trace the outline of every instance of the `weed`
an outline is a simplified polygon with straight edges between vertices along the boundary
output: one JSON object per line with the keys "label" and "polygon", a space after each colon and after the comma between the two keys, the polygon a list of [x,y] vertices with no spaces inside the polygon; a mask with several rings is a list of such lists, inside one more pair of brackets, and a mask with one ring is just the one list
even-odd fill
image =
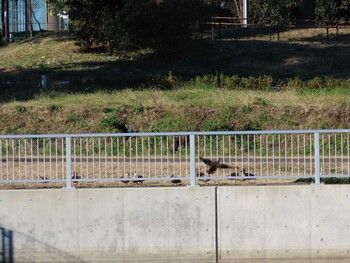
{"label": "weed", "polygon": [[192,121],[185,116],[180,116],[171,112],[166,112],[161,119],[157,120],[150,124],[150,125],[148,129],[150,132],[162,132],[181,131],[194,131],[195,127]]}
{"label": "weed", "polygon": [[263,114],[260,119],[261,119],[262,122],[268,122],[274,119],[273,118],[270,114]]}
{"label": "weed", "polygon": [[248,114],[252,112],[254,110],[249,106],[245,105],[242,107],[242,111],[244,114]]}
{"label": "weed", "polygon": [[108,113],[113,113],[122,112],[122,109],[120,108],[104,108],[102,111],[102,112],[107,114]]}
{"label": "weed", "polygon": [[303,88],[304,84],[304,82],[297,77],[293,77],[295,78],[291,78],[287,79],[286,87],[287,89],[296,90]]}
{"label": "weed", "polygon": [[263,98],[259,97],[255,99],[254,104],[262,106],[266,106],[267,104],[265,100]]}
{"label": "weed", "polygon": [[132,113],[139,114],[140,114],[144,112],[144,107],[140,105],[136,106],[134,106],[132,110],[134,112]]}
{"label": "weed", "polygon": [[318,89],[322,88],[324,83],[322,79],[319,77],[317,77],[312,79],[308,81],[307,80],[306,87],[309,89]]}
{"label": "weed", "polygon": [[25,123],[23,122],[19,122],[15,124],[15,129],[17,130],[22,128],[25,127]]}
{"label": "weed", "polygon": [[99,123],[100,128],[105,131],[122,132],[127,132],[125,123],[122,122],[117,119],[116,117],[111,114],[108,114],[102,118]]}
{"label": "weed", "polygon": [[82,117],[78,115],[72,114],[74,115],[70,115],[67,120],[67,122],[69,122],[73,123],[78,122],[82,120]]}
{"label": "weed", "polygon": [[27,108],[26,107],[21,105],[17,105],[15,108],[17,112],[22,113],[26,112],[27,110]]}
{"label": "weed", "polygon": [[252,131],[257,130],[261,130],[261,125],[259,121],[257,120],[252,120],[254,121],[249,121],[243,124],[243,127],[242,125],[241,130]]}
{"label": "weed", "polygon": [[228,126],[223,120],[208,120],[204,122],[202,128],[205,131],[225,131],[230,130],[229,124]]}
{"label": "weed", "polygon": [[50,112],[53,112],[58,111],[62,109],[62,106],[56,105],[52,104],[54,105],[49,105],[48,108]]}

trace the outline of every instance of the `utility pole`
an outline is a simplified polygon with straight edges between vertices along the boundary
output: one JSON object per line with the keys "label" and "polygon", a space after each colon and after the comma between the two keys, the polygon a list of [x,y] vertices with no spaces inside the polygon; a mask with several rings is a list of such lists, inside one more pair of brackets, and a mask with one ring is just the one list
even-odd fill
{"label": "utility pole", "polygon": [[3,0],[2,3],[2,15],[3,31],[3,35],[7,41],[9,38],[9,0]]}
{"label": "utility pole", "polygon": [[248,0],[243,0],[243,27],[247,27],[248,21]]}
{"label": "utility pole", "polygon": [[26,38],[32,37],[32,17],[31,4],[31,0],[25,0],[25,24]]}

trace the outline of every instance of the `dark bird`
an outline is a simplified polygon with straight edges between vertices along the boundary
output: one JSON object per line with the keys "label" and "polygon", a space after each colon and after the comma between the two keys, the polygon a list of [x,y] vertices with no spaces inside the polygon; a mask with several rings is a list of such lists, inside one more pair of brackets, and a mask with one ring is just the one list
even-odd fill
{"label": "dark bird", "polygon": [[[252,173],[247,173],[245,172],[245,168],[243,168],[242,171],[243,176],[248,177],[254,177],[256,176]],[[249,178],[252,179],[256,179],[254,178]]]}
{"label": "dark bird", "polygon": [[[133,133],[138,131],[134,131],[131,127],[131,125],[128,125],[128,128],[125,123],[117,123],[115,127],[121,131],[123,132],[121,133]],[[125,142],[129,140],[128,139],[131,137],[129,136],[125,136],[124,139],[125,137]]]}
{"label": "dark bird", "polygon": [[183,147],[184,146],[189,145],[190,140],[190,136],[188,135],[186,136],[176,136],[174,137],[173,146],[173,151],[176,152],[180,149],[179,148]]}
{"label": "dark bird", "polygon": [[236,170],[237,171],[230,174],[228,179],[230,180],[234,180],[235,178],[239,176],[239,173],[237,169],[239,168],[237,166]]}
{"label": "dark bird", "polygon": [[[171,183],[176,184],[180,184],[182,181],[179,179],[172,179],[171,182]],[[175,177],[174,175],[171,175],[171,178],[176,178]]]}
{"label": "dark bird", "polygon": [[[201,172],[197,172],[197,176],[200,177],[205,177],[205,174]],[[210,179],[199,179],[199,181],[206,182],[210,181]]]}
{"label": "dark bird", "polygon": [[38,176],[37,179],[45,182],[42,183],[48,183],[49,179],[48,177],[44,176]]}
{"label": "dark bird", "polygon": [[81,175],[80,177],[76,171],[73,171],[72,174],[72,178],[70,179],[74,180],[78,180],[81,179]]}
{"label": "dark bird", "polygon": [[133,180],[133,183],[140,184],[138,183],[143,183],[144,181],[145,180],[139,178],[143,178],[143,176],[142,175],[138,175],[135,171],[134,176],[134,178],[138,178],[139,180]]}
{"label": "dark bird", "polygon": [[73,171],[72,174],[72,178],[71,176],[72,181],[72,185],[73,187],[77,187],[78,183],[77,179],[78,180],[81,179],[81,175],[80,177],[76,171]]}
{"label": "dark bird", "polygon": [[[126,173],[125,176],[121,176],[120,178],[122,179],[126,178],[130,178],[129,175],[129,173]],[[126,183],[125,184],[130,182],[130,180],[121,180],[122,183]]]}
{"label": "dark bird", "polygon": [[224,164],[220,163],[220,159],[216,160],[218,161],[213,161],[213,160],[200,157],[198,158],[202,161],[209,167],[206,172],[209,174],[213,174],[217,169],[223,169],[232,168],[232,167],[226,164]]}

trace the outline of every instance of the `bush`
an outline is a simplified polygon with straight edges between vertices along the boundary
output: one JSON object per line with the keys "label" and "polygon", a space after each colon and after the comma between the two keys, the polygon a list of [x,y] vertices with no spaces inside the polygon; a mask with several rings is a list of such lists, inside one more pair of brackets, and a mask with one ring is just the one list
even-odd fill
{"label": "bush", "polygon": [[89,48],[97,45],[105,47],[111,51],[122,48],[139,47],[151,47],[156,49],[173,48],[180,48],[192,35],[195,28],[198,24],[203,12],[202,4],[201,0],[113,0],[105,2],[102,6],[100,0],[77,0],[67,2],[71,23],[83,47]]}
{"label": "bush", "polygon": [[119,34],[125,37],[118,39],[119,43],[126,40],[132,44],[143,47],[150,47],[158,49],[181,47],[190,39],[196,26],[199,22],[202,14],[202,6],[200,0],[166,0],[159,2],[152,0],[128,0],[118,16],[118,21],[120,25]]}

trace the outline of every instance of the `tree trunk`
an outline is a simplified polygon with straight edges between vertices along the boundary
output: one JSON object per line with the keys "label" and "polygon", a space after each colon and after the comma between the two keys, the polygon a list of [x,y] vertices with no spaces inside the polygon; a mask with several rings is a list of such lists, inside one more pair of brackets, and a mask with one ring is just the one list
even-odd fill
{"label": "tree trunk", "polygon": [[300,16],[299,19],[314,20],[315,18],[315,0],[301,0],[299,8],[299,12]]}

